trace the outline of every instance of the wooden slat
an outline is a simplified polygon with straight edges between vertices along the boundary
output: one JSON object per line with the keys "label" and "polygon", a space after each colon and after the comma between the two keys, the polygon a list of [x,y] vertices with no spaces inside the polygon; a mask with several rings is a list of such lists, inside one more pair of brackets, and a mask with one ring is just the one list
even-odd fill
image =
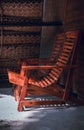
{"label": "wooden slat", "polygon": [[45,81],[42,79],[41,82],[44,86],[42,87],[45,87],[47,85]]}
{"label": "wooden slat", "polygon": [[64,60],[60,58],[60,59],[57,60],[60,62],[66,64],[68,62]]}
{"label": "wooden slat", "polygon": [[[42,101],[40,101],[36,100],[38,101],[34,100],[29,100],[27,101],[22,101],[20,102],[22,106],[32,107],[42,105],[47,105],[52,104],[50,105],[59,104],[64,104],[66,102],[63,100],[52,100],[46,101],[48,100]],[[18,109],[20,112],[20,107]]]}
{"label": "wooden slat", "polygon": [[59,73],[62,69],[61,67],[59,70],[59,67],[51,69],[56,73],[59,74]]}
{"label": "wooden slat", "polygon": [[47,77],[44,77],[44,80],[48,83],[46,84],[50,84],[51,83]]}
{"label": "wooden slat", "polygon": [[64,44],[65,45],[69,45],[73,46],[74,44],[72,41],[74,40],[71,40],[71,43],[69,39],[68,38],[69,41],[65,41]]}
{"label": "wooden slat", "polygon": [[56,80],[56,76],[55,76],[51,73],[49,73],[49,76],[54,80]]}
{"label": "wooden slat", "polygon": [[68,53],[70,52],[70,50],[64,49],[63,48],[63,52]]}
{"label": "wooden slat", "polygon": [[67,57],[62,55],[63,56],[60,56],[61,59],[68,60],[68,55]]}
{"label": "wooden slat", "polygon": [[51,85],[54,80],[51,78],[50,78],[49,74],[47,77],[50,82],[49,86],[50,85]]}
{"label": "wooden slat", "polygon": [[69,54],[64,52],[60,55],[62,56],[67,57],[69,57]]}
{"label": "wooden slat", "polygon": [[57,61],[57,65],[60,66],[64,66],[66,64],[59,61]]}
{"label": "wooden slat", "polygon": [[43,78],[42,82],[44,83],[44,87],[49,85],[47,83]]}
{"label": "wooden slat", "polygon": [[68,46],[64,46],[64,48],[72,50],[72,48],[73,46],[66,45]]}
{"label": "wooden slat", "polygon": [[37,83],[41,86],[39,87],[44,87],[44,83],[43,85],[42,81],[40,81]]}
{"label": "wooden slat", "polygon": [[55,42],[54,42],[51,56],[51,60],[55,61],[53,60],[55,59],[56,60],[58,57],[60,53],[61,48],[63,44],[64,38],[64,34],[62,33],[59,34],[58,33],[55,39]]}

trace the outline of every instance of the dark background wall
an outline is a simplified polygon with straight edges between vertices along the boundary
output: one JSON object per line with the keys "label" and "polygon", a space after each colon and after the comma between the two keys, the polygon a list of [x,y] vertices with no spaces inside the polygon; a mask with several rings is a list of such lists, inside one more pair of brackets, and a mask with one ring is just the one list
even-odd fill
{"label": "dark background wall", "polygon": [[65,22],[64,20],[65,25],[63,26],[65,26],[65,30],[78,30],[76,29],[80,30],[81,34],[81,39],[79,44],[78,53],[78,57],[77,62],[79,66],[79,67],[76,71],[75,69],[73,84],[73,88],[74,86],[73,90],[74,88],[80,96],[84,98],[84,1],[82,0],[78,1],[80,0],[66,0],[66,5],[65,12],[66,10],[65,15]]}
{"label": "dark background wall", "polygon": [[[63,17],[64,13],[64,0],[44,0],[43,15],[43,21],[62,21],[63,23],[64,15]],[[49,58],[51,50],[54,39],[56,34],[62,26],[52,26],[50,27],[42,27],[41,43],[40,52],[40,57],[46,57],[48,56]]]}
{"label": "dark background wall", "polygon": [[42,30],[41,45],[40,56],[43,57],[48,57],[50,56],[51,48],[52,50],[53,41],[57,32],[60,30],[66,31],[69,30],[80,30],[81,32],[81,38],[79,47],[78,51],[78,55],[77,64],[79,64],[79,68],[74,71],[73,84],[72,89],[73,87],[73,91],[77,92],[81,97],[84,97],[83,94],[84,96],[84,14],[84,1],[82,0],[52,0],[45,0],[43,15],[43,20],[46,21],[51,20],[49,21],[57,20],[61,20],[63,22],[63,26],[59,27],[43,27]]}

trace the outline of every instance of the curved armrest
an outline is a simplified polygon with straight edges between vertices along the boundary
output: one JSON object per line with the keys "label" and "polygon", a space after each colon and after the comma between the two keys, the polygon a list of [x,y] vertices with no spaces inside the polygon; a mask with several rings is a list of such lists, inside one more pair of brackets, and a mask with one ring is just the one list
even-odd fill
{"label": "curved armrest", "polygon": [[69,65],[71,66],[66,65],[64,66],[52,65],[41,65],[39,66],[22,66],[22,69],[26,70],[29,69],[27,70],[40,69],[51,69],[56,67],[60,68],[58,67],[68,69],[77,68],[79,66],[75,65]]}
{"label": "curved armrest", "polygon": [[54,67],[52,66],[48,66],[50,65],[46,66],[48,65],[44,66],[40,65],[42,66],[22,66],[22,69],[26,70],[29,69],[27,70],[39,69],[50,69]]}

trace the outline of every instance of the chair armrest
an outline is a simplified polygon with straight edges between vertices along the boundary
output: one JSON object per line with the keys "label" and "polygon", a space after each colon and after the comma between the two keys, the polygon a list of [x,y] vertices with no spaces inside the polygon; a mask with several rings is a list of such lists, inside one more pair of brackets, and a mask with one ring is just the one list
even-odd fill
{"label": "chair armrest", "polygon": [[64,66],[52,65],[38,65],[40,66],[37,65],[35,66],[22,66],[22,69],[26,70],[29,69],[27,70],[40,69],[51,69],[56,67],[60,68],[58,67],[68,69],[77,68],[79,66],[75,65],[69,65],[71,66],[66,65]]}
{"label": "chair armrest", "polygon": [[22,69],[26,70],[29,69],[27,70],[39,69],[50,69],[54,67],[52,66],[46,65],[42,65],[40,66],[22,66]]}

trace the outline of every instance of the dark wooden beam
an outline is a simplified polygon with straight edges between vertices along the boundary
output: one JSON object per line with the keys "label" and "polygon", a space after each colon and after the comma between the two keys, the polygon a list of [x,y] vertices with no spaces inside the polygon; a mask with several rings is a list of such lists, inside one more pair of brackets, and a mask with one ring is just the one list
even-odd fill
{"label": "dark wooden beam", "polygon": [[1,0],[2,4],[3,2],[6,3],[40,3],[44,1],[45,0]]}
{"label": "dark wooden beam", "polygon": [[62,26],[62,22],[60,21],[46,22],[36,22],[32,21],[28,22],[22,22],[24,21],[20,22],[21,21],[17,22],[13,22],[7,21],[9,22],[5,22],[1,23],[0,21],[0,27],[3,26],[3,27],[12,26]]}
{"label": "dark wooden beam", "polygon": [[[22,31],[10,30],[3,30],[3,34],[4,36],[9,35],[9,36],[13,35],[17,36],[15,35],[21,35],[19,36],[23,35],[26,36],[24,35],[29,35],[29,36],[33,35],[34,36],[38,36],[39,35],[40,36],[41,35],[41,31],[36,31],[38,32],[34,31]],[[0,35],[1,35],[1,34],[0,33]]]}

